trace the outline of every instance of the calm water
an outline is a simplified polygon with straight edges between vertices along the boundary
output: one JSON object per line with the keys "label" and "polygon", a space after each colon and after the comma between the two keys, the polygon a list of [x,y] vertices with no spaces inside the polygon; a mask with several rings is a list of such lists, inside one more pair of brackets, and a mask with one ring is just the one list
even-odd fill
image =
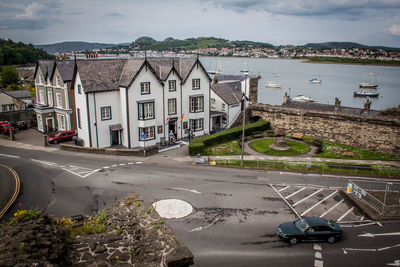
{"label": "calm water", "polygon": [[[215,70],[217,66],[225,74],[240,74],[240,70],[245,68],[249,70],[251,74],[258,74],[262,76],[259,81],[258,100],[259,103],[278,105],[282,104],[284,92],[288,92],[293,97],[300,94],[311,97],[319,103],[324,103],[333,104],[335,97],[339,97],[342,106],[362,108],[366,98],[364,97],[353,97],[354,91],[359,91],[359,83],[363,81],[370,81],[369,73],[374,73],[377,81],[379,85],[377,90],[380,94],[379,97],[373,97],[369,99],[372,101],[371,109],[380,110],[392,107],[397,107],[400,103],[400,67],[371,66],[336,64],[327,64],[303,63],[299,60],[248,58],[206,57],[199,58],[207,70],[211,69]],[[264,85],[270,81],[285,85],[281,89],[277,88],[268,88]],[[308,81],[314,77],[319,79],[323,82],[320,84],[312,84]],[[272,77],[273,72],[278,73],[279,77]]]}

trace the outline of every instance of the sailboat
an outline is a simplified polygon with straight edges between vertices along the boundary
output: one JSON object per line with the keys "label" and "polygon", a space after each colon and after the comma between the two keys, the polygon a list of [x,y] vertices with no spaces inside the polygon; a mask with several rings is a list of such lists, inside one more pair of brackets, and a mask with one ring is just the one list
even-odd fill
{"label": "sailboat", "polygon": [[375,74],[372,71],[370,74],[369,72],[370,79],[369,81],[365,81],[360,83],[359,86],[360,88],[364,88],[377,89],[378,85],[377,81],[376,80]]}
{"label": "sailboat", "polygon": [[240,70],[240,72],[246,75],[250,74],[249,73],[249,70],[247,68],[247,63],[244,63],[244,65],[245,65],[243,69]]}

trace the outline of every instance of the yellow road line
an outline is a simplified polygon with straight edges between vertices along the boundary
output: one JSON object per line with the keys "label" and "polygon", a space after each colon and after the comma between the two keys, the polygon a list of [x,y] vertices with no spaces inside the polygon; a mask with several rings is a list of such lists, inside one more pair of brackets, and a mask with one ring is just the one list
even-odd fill
{"label": "yellow road line", "polygon": [[19,193],[20,187],[20,180],[18,175],[16,171],[13,169],[7,166],[0,164],[0,166],[7,168],[14,176],[15,182],[15,189],[14,193],[12,197],[3,210],[0,211],[0,218],[2,217],[12,204],[13,204],[17,197]]}

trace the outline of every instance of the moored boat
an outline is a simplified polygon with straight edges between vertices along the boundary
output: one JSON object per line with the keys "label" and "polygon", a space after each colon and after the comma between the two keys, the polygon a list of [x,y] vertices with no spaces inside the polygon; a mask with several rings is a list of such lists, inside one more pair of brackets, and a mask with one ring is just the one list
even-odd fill
{"label": "moored boat", "polygon": [[360,90],[362,91],[354,92],[354,96],[361,96],[378,97],[379,95],[379,93],[368,91],[370,90]]}
{"label": "moored boat", "polygon": [[314,100],[310,97],[308,97],[303,95],[299,95],[295,97],[291,100],[293,101],[302,102],[313,102],[316,100]]}
{"label": "moored boat", "polygon": [[316,78],[311,78],[313,79],[309,80],[311,84],[320,84],[322,81],[320,79]]}
{"label": "moored boat", "polygon": [[370,80],[368,81],[364,81],[359,84],[359,87],[362,88],[377,89],[378,85],[375,75],[372,71],[370,74],[369,72]]}
{"label": "moored boat", "polygon": [[266,83],[266,87],[273,88],[280,88],[284,85],[273,82],[269,81],[271,82]]}

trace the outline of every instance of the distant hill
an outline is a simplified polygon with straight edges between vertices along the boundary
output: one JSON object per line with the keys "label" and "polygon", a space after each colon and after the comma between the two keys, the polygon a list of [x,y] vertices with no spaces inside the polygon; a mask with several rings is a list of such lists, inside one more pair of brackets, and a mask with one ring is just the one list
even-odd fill
{"label": "distant hill", "polygon": [[309,43],[303,46],[306,47],[311,47],[315,49],[333,49],[331,48],[342,49],[358,48],[369,49],[381,49],[387,51],[400,51],[400,48],[387,47],[383,46],[369,46],[351,42],[326,42],[322,43]]}
{"label": "distant hill", "polygon": [[36,48],[31,44],[27,44],[20,42],[15,42],[10,39],[6,40],[0,38],[0,66],[5,65],[21,65],[31,63],[35,63],[39,59],[50,59],[55,57],[50,55],[41,49]]}
{"label": "distant hill", "polygon": [[267,48],[273,48],[274,46],[270,44],[266,43],[247,41],[230,41],[225,39],[212,37],[208,37],[190,38],[183,40],[175,39],[171,37],[166,38],[164,41],[157,41],[149,37],[140,37],[129,46],[132,48],[136,47],[145,50],[154,50],[158,51],[167,50],[175,51],[191,49],[196,49],[215,48],[219,49],[221,48],[244,47],[250,46],[254,47]]}
{"label": "distant hill", "polygon": [[48,53],[50,54],[54,54],[58,52],[61,53],[77,51],[81,51],[97,49],[110,48],[126,45],[130,45],[128,44],[115,44],[97,43],[81,42],[77,42],[71,41],[73,42],[64,42],[52,44],[40,45],[35,45],[36,48],[38,48],[42,49]]}

